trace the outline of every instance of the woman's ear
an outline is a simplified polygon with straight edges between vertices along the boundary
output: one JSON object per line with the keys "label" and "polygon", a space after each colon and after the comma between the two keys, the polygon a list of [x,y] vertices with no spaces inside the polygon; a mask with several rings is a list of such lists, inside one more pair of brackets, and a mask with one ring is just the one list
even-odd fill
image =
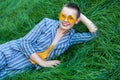
{"label": "woman's ear", "polygon": [[75,22],[75,24],[78,24],[80,22],[80,18],[78,18]]}

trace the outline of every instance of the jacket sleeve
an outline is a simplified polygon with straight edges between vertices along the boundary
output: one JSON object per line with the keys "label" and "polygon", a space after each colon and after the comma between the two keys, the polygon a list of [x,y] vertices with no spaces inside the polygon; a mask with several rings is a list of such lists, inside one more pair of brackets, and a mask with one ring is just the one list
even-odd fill
{"label": "jacket sleeve", "polygon": [[36,46],[35,45],[37,40],[41,34],[43,29],[44,29],[46,25],[45,26],[46,20],[46,18],[43,19],[43,20],[36,25],[35,26],[29,33],[22,38],[20,45],[21,51],[22,49],[23,55],[24,53],[26,57],[29,58],[32,53],[36,52]]}
{"label": "jacket sleeve", "polygon": [[70,43],[71,45],[76,44],[82,43],[90,40],[94,38],[96,34],[96,32],[91,32],[93,33],[87,32],[83,32],[85,33],[74,33],[71,38],[70,41]]}

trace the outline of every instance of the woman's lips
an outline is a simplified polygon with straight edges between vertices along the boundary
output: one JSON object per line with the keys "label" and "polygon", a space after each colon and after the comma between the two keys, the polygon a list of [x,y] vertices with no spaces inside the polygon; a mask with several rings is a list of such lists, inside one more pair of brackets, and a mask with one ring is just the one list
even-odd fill
{"label": "woman's lips", "polygon": [[66,27],[70,25],[68,22],[62,22],[62,24],[65,28]]}

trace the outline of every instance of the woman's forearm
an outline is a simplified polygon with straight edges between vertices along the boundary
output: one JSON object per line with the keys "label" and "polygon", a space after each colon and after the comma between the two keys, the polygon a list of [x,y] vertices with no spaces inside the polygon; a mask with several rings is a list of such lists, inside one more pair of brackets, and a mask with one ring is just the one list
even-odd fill
{"label": "woman's forearm", "polygon": [[30,59],[31,59],[41,66],[42,67],[53,67],[61,63],[60,62],[59,60],[52,60],[46,61],[41,59],[37,54],[38,53],[33,53],[32,55],[31,53]]}
{"label": "woman's forearm", "polygon": [[45,66],[44,62],[45,61],[41,59],[37,54],[38,53],[33,53],[32,55],[31,53],[30,59],[31,59],[41,66],[44,67]]}
{"label": "woman's forearm", "polygon": [[84,23],[85,26],[86,24],[86,26],[90,32],[96,32],[97,30],[97,28],[94,23],[81,13],[80,16],[80,21]]}

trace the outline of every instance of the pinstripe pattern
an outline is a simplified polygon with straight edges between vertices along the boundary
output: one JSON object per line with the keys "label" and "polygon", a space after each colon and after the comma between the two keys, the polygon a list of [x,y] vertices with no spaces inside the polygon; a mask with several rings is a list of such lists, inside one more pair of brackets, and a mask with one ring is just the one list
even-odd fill
{"label": "pinstripe pattern", "polygon": [[[52,42],[55,36],[55,34],[59,24],[59,21],[46,18],[45,18],[40,22],[27,34],[23,37],[19,39],[10,41],[6,43],[0,45],[0,78],[5,77],[5,75],[8,71],[8,75],[11,75],[13,71],[16,72],[16,73],[21,71],[26,68],[30,69],[31,68],[35,66],[31,64],[28,59],[32,53],[36,52],[40,52],[45,50]],[[61,54],[71,45],[80,43],[85,42],[92,39],[94,37],[94,33],[75,33],[74,29],[70,29],[62,38],[54,47],[49,54],[47,60],[54,58],[54,56],[59,56]]]}

